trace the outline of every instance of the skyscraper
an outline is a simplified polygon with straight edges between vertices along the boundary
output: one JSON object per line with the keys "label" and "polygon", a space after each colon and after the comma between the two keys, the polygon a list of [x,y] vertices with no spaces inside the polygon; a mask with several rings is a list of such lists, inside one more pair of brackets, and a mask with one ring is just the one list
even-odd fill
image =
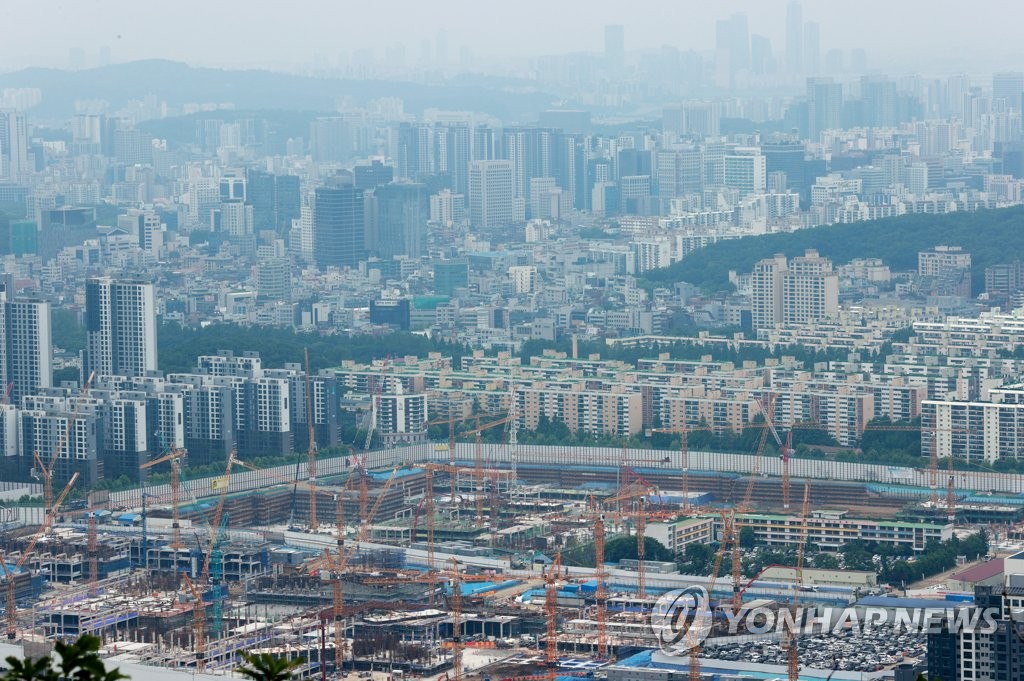
{"label": "skyscraper", "polygon": [[724,157],[724,182],[725,186],[738,189],[742,198],[753,193],[763,193],[766,188],[766,159],[761,153],[759,148],[737,148],[734,153]]}
{"label": "skyscraper", "polygon": [[807,78],[808,115],[807,137],[813,141],[817,140],[822,131],[840,127],[843,105],[843,98],[842,83],[836,83],[832,78]]}
{"label": "skyscraper", "polygon": [[0,110],[0,177],[17,181],[22,175],[30,170],[28,163],[28,139],[27,122],[24,113],[11,109]]}
{"label": "skyscraper", "polygon": [[374,196],[377,213],[375,222],[376,234],[372,235],[371,249],[382,257],[405,256],[416,258],[423,256],[429,210],[428,195],[423,184],[390,184],[376,188]]}
{"label": "skyscraper", "polygon": [[38,394],[39,388],[52,387],[52,356],[50,307],[48,302],[31,299],[9,299],[6,292],[0,288],[0,386],[12,385],[9,404],[20,404],[22,396]]}
{"label": "skyscraper", "polygon": [[727,69],[730,75],[750,68],[750,40],[747,15],[740,13],[735,13],[727,19],[719,20],[716,27],[716,58],[728,60]]}
{"label": "skyscraper", "polygon": [[314,252],[316,263],[319,267],[355,267],[365,256],[364,191],[355,189],[350,183],[317,188],[315,192],[314,223]]}
{"label": "skyscraper", "polygon": [[[275,178],[273,174],[264,171],[253,169],[247,169],[245,179],[247,194],[241,198],[252,205],[253,217],[253,227],[255,231],[270,230],[275,229]],[[224,189],[222,184],[222,200]]]}
{"label": "skyscraper", "polygon": [[862,124],[869,127],[890,127],[897,124],[897,92],[896,83],[883,76],[866,76],[861,78],[862,108]]}
{"label": "skyscraper", "polygon": [[802,6],[797,2],[792,2],[787,5],[786,16],[786,67],[790,74],[801,74],[803,67],[803,48],[804,44],[803,31],[804,26],[803,21]]}
{"label": "skyscraper", "polygon": [[468,191],[468,168],[471,157],[471,131],[468,124],[461,124],[437,125],[434,131],[434,149],[435,171],[439,174],[446,175],[450,180],[451,189],[456,193],[465,195]]}
{"label": "skyscraper", "polygon": [[89,279],[86,283],[86,315],[87,349],[84,354],[83,377],[87,378],[93,370],[99,375],[140,376],[157,369],[156,307],[153,284],[139,281],[122,281],[104,277]]}
{"label": "skyscraper", "polygon": [[394,167],[389,165],[385,165],[378,159],[373,159],[370,164],[364,164],[356,165],[353,169],[354,185],[357,190],[363,190],[372,189],[378,186],[387,184],[393,181],[394,177]]}
{"label": "skyscraper", "polygon": [[291,227],[292,221],[300,217],[301,207],[301,201],[300,178],[296,175],[277,175],[275,179],[275,217],[276,227],[279,232],[285,232]]}
{"label": "skyscraper", "polygon": [[994,102],[1001,100],[1006,108],[1018,111],[1022,110],[1022,99],[1024,99],[1024,72],[1002,72],[993,74],[992,89]]}
{"label": "skyscraper", "polygon": [[472,226],[476,228],[489,228],[510,224],[513,220],[513,165],[511,161],[503,160],[475,161],[470,164],[470,218]]}
{"label": "skyscraper", "polygon": [[607,66],[611,69],[622,69],[624,65],[624,27],[621,25],[605,25],[604,44],[604,53]]}

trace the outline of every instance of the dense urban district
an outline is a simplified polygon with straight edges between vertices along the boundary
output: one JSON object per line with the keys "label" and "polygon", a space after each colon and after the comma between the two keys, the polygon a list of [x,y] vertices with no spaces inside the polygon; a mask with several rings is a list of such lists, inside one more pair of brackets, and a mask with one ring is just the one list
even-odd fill
{"label": "dense urban district", "polygon": [[[413,66],[399,49],[359,51],[299,75],[195,68],[169,62],[100,63],[73,47],[68,68],[0,72],[0,562],[9,666],[50,653],[76,655],[140,679],[223,679],[243,665],[280,665],[283,678],[679,681],[1022,680],[1024,672],[1024,320],[1024,72],[885,75],[864,50],[822,49],[819,25],[790,3],[782,51],[737,13],[716,23],[714,54],[666,48],[626,52],[623,26],[607,26],[603,51],[539,57],[514,71],[469,77],[438,39]],[[858,627],[864,613],[896,619],[927,612],[923,626]],[[854,617],[819,631],[800,626],[842,611]]]}

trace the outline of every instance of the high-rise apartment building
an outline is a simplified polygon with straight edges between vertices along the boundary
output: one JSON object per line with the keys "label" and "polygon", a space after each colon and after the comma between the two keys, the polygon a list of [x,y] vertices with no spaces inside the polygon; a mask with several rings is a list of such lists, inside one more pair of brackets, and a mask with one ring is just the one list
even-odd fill
{"label": "high-rise apartment building", "polygon": [[833,271],[831,260],[821,257],[815,250],[807,250],[804,255],[788,260],[781,254],[755,263],[751,279],[751,297],[752,325],[755,330],[769,329],[781,324],[805,324],[836,316],[838,312],[838,277]]}
{"label": "high-rise apartment building", "polygon": [[814,250],[809,249],[802,255],[791,259],[783,276],[782,286],[783,290],[783,324],[804,324],[836,316],[838,312],[838,278],[833,269],[831,261],[822,257]]}
{"label": "high-rise apartment building", "polygon": [[341,267],[353,267],[366,257],[365,242],[364,201],[363,192],[354,188],[350,183],[317,188],[315,192],[314,217],[314,254],[317,265],[323,269],[330,266]]}
{"label": "high-rise apartment building", "polygon": [[20,404],[22,396],[36,394],[40,389],[52,386],[52,356],[50,306],[48,302],[31,299],[8,299],[6,291],[0,289],[0,386],[11,386],[9,404]]}
{"label": "high-rise apartment building", "polygon": [[940,245],[929,251],[923,251],[918,253],[918,276],[923,279],[922,286],[935,295],[951,295],[965,297],[970,297],[972,292],[971,281],[971,255],[957,246],[946,246]]}
{"label": "high-rise apartment building", "polygon": [[473,227],[486,229],[513,223],[513,165],[511,161],[503,160],[492,161],[473,161],[470,166],[470,220]]}
{"label": "high-rise apartment building", "polygon": [[86,283],[86,316],[87,348],[84,354],[83,377],[87,378],[93,372],[100,375],[140,376],[157,369],[156,303],[153,284],[137,281],[121,281],[105,277],[89,279]]}
{"label": "high-rise apartment building", "polygon": [[0,114],[0,178],[17,181],[30,170],[28,163],[28,134],[26,117],[23,112],[12,109],[1,109]]}
{"label": "high-rise apartment building", "polygon": [[786,267],[786,257],[780,254],[772,258],[764,259],[755,263],[751,276],[751,309],[752,325],[755,330],[772,328],[782,322],[783,277]]}

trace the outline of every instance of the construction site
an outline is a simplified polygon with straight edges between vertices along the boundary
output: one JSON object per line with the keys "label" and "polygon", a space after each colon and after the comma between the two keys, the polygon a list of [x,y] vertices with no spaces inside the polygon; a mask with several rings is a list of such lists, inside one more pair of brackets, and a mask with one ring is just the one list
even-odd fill
{"label": "construction site", "polygon": [[[188,452],[172,448],[143,467],[169,474],[169,483],[114,493],[94,493],[79,510],[65,505],[77,475],[55,490],[53,462],[39,461],[45,512],[40,523],[9,524],[1,542],[7,639],[32,655],[87,632],[103,639],[103,654],[116,663],[175,669],[195,675],[226,675],[239,665],[241,652],[263,652],[301,661],[300,676],[325,679],[370,674],[437,679],[598,677],[640,681],[683,672],[691,679],[745,676],[729,659],[749,657],[720,631],[724,616],[755,604],[778,611],[805,606],[847,606],[886,589],[870,582],[809,587],[804,576],[804,547],[810,542],[830,545],[829,527],[843,523],[820,509],[863,510],[858,532],[883,534],[909,506],[930,509],[931,520],[908,523],[908,543],[923,537],[947,537],[966,522],[987,489],[1001,491],[1009,525],[1020,518],[1013,476],[980,485],[933,466],[913,473],[929,484],[794,474],[792,434],[779,434],[768,417],[747,472],[714,470],[709,453],[688,452],[686,430],[676,430],[682,446],[674,451],[584,448],[570,456],[555,449],[517,444],[514,413],[490,420],[474,414],[456,435],[456,416],[449,417],[449,441],[371,450],[370,441],[346,457],[320,458],[312,431],[306,466],[260,469],[231,452],[219,477],[187,479]],[[885,650],[823,670],[812,665],[812,651],[833,642],[802,638],[793,628],[784,628],[757,644],[775,646],[762,665],[781,679],[884,678],[920,663],[922,641],[873,642]],[[667,655],[650,620],[662,594],[695,586],[709,594],[706,621],[693,621],[689,630],[708,629],[681,653]],[[796,545],[796,564],[789,580],[744,574],[740,538],[744,526],[763,533],[763,539]],[[670,563],[648,560],[648,537],[655,537],[677,555],[692,541],[714,549],[711,574],[683,575]],[[606,562],[605,543],[624,536],[635,543],[634,558]],[[593,557],[586,566],[561,559],[583,548]],[[483,445],[482,433],[503,429],[502,444]],[[781,456],[765,456],[767,442],[774,442]]]}

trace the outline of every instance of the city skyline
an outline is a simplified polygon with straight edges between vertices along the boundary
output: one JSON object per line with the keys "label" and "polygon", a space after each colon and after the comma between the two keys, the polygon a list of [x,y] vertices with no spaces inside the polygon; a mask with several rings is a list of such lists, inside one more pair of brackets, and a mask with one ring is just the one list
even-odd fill
{"label": "city skyline", "polygon": [[[402,3],[401,11],[388,13],[386,31],[364,31],[378,16],[344,11],[318,0],[304,0],[284,6],[264,5],[242,19],[229,5],[201,5],[189,2],[149,9],[145,25],[133,22],[133,5],[125,0],[110,0],[100,12],[92,5],[45,2],[0,7],[0,22],[26,27],[5,37],[0,49],[0,72],[39,65],[61,67],[161,58],[205,66],[274,68],[333,67],[367,49],[375,50],[375,58],[453,67],[470,65],[480,71],[493,59],[521,61],[523,57],[579,52],[602,53],[605,25],[623,24],[625,52],[655,51],[665,44],[681,50],[714,53],[716,22],[739,12],[746,15],[750,35],[767,37],[772,51],[785,63],[787,2],[777,0],[767,3],[731,0],[704,9],[685,4],[671,7],[645,0],[625,8],[612,2],[544,4],[529,0],[503,16],[496,30],[489,6],[458,0],[426,4]],[[937,70],[1012,68],[1021,63],[1022,51],[1016,46],[1014,10],[1003,3],[986,0],[972,5],[972,12],[941,11],[932,3],[900,3],[901,14],[921,18],[921,30],[892,18],[892,6],[879,0],[867,0],[854,6],[812,1],[802,2],[804,21],[819,25],[822,54],[831,48],[867,50],[873,57],[872,68],[901,67],[911,71],[929,66]],[[308,21],[313,15],[336,20]],[[59,11],[62,21],[52,21],[54,11]]]}

